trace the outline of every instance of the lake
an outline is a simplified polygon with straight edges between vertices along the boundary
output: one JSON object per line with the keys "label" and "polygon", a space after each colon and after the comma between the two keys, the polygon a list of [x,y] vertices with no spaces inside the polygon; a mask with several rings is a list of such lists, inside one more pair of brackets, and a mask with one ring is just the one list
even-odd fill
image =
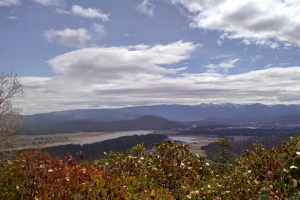
{"label": "lake", "polygon": [[80,141],[72,142],[72,144],[80,144],[80,145],[96,143],[96,142],[100,142],[112,139],[114,139],[125,136],[142,135],[152,134],[155,131],[147,130],[140,130],[138,131],[129,131],[115,132],[101,135],[93,137],[83,138]]}
{"label": "lake", "polygon": [[170,136],[168,137],[170,140],[177,141],[186,143],[190,144],[193,143],[197,142],[196,141],[195,142],[196,138],[188,136]]}

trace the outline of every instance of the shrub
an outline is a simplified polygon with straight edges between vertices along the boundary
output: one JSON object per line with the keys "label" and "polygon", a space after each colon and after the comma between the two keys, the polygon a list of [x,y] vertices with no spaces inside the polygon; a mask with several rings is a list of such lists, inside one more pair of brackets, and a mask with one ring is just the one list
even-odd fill
{"label": "shrub", "polygon": [[300,136],[296,136],[278,147],[266,151],[262,145],[256,144],[256,152],[246,151],[244,155],[235,159],[226,170],[222,168],[212,166],[204,157],[193,155],[186,144],[177,144],[170,141],[154,145],[153,151],[147,151],[143,145],[138,145],[128,151],[119,153],[108,153],[104,158],[91,163],[87,161],[77,164],[71,156],[67,156],[64,161],[40,151],[31,151],[15,155],[13,159],[5,162],[0,169],[0,199],[101,199],[128,199],[132,200],[147,199],[165,200],[182,199],[300,199]]}

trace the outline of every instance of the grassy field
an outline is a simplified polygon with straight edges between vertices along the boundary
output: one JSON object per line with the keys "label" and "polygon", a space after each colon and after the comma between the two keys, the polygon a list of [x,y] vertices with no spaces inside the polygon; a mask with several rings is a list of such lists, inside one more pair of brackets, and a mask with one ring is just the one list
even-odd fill
{"label": "grassy field", "polygon": [[[9,141],[6,146],[3,150],[16,150],[35,149],[39,149],[43,148],[69,144],[83,143],[87,141],[95,140],[103,138],[107,138],[113,134],[116,134],[121,135],[124,133],[124,137],[125,136],[129,134],[127,132],[80,132],[78,133],[60,133],[49,135],[17,135],[10,138],[9,137]],[[164,131],[151,131],[151,133],[158,134],[172,134],[172,132]]]}

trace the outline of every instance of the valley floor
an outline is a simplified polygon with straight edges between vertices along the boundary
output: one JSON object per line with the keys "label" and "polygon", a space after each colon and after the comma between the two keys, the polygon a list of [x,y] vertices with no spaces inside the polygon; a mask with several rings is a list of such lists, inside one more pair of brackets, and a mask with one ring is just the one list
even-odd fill
{"label": "valley floor", "polygon": [[210,135],[188,135],[186,134],[182,135],[178,135],[178,132],[174,131],[138,131],[111,132],[91,132],[69,133],[60,133],[49,135],[19,135],[15,136],[10,139],[10,147],[4,149],[8,151],[12,150],[15,151],[31,149],[40,149],[44,148],[70,144],[89,144],[116,138],[123,136],[140,135],[153,134],[157,134],[168,135],[169,139],[174,141],[187,143],[190,147],[192,152],[196,154],[197,153],[205,156],[205,152],[200,148],[214,142],[218,140],[218,136]]}
{"label": "valley floor", "polygon": [[[168,139],[177,142],[182,142],[188,144],[192,153],[207,156],[203,147],[211,144],[216,142],[219,138],[219,136],[210,134],[200,134],[188,133],[180,131],[171,130],[167,131],[138,130],[136,131],[131,131],[109,132],[90,132],[68,133],[60,133],[48,135],[19,135],[15,136],[10,139],[10,146],[6,147],[3,151],[22,151],[32,149],[41,149],[51,147],[62,146],[60,145],[79,144],[83,145],[86,144],[90,144],[100,142],[125,136],[156,134],[164,135],[168,136]],[[237,135],[233,136],[228,136],[230,141],[234,142],[250,140],[254,138],[254,136],[242,136]]]}
{"label": "valley floor", "polygon": [[13,150],[40,149],[44,148],[70,144],[86,144],[103,141],[116,138],[123,136],[138,135],[144,135],[152,133],[156,133],[158,134],[161,132],[153,131],[142,131],[132,131],[110,132],[90,132],[68,133],[60,133],[48,135],[18,135],[14,136],[9,139],[9,143],[4,150],[9,151]]}

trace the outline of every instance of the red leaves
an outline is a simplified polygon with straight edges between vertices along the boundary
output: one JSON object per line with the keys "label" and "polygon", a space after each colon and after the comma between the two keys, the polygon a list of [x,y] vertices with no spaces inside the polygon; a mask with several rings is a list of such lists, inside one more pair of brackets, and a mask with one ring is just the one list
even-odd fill
{"label": "red leaves", "polygon": [[289,149],[287,148],[283,148],[283,151],[287,153],[289,152]]}
{"label": "red leaves", "polygon": [[36,197],[41,199],[45,199],[57,196],[61,199],[69,199],[70,195],[80,194],[84,189],[86,184],[91,184],[94,176],[100,177],[103,173],[93,166],[83,167],[76,165],[74,159],[70,156],[67,157],[66,162],[52,157],[46,153],[38,151],[31,151],[16,155],[13,163],[4,173],[7,177],[2,177],[2,181],[6,181],[7,184],[10,183],[9,187],[14,188],[21,188],[16,191],[16,196],[21,196],[26,199],[27,198]]}

